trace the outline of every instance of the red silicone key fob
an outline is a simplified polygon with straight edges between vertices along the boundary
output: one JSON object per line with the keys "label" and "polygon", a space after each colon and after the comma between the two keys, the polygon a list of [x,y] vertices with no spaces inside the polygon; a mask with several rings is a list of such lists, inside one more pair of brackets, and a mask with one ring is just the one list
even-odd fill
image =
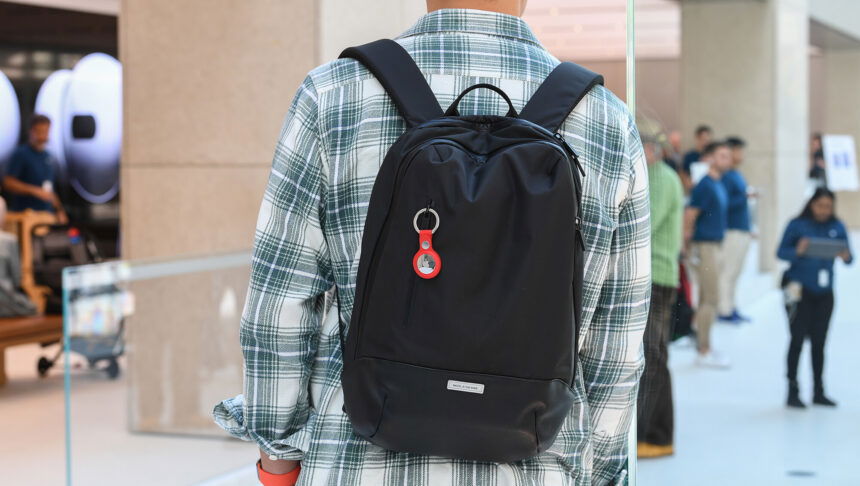
{"label": "red silicone key fob", "polygon": [[432,230],[421,230],[419,233],[419,249],[413,259],[413,269],[418,276],[425,279],[431,279],[437,276],[441,269],[441,259],[432,246]]}

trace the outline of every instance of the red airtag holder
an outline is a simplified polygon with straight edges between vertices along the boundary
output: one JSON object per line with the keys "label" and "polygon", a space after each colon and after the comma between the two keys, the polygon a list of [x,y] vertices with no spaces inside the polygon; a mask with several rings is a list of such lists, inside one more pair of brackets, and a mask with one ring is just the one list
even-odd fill
{"label": "red airtag holder", "polygon": [[418,276],[425,279],[431,279],[437,276],[441,270],[442,263],[439,254],[432,248],[432,230],[419,230],[419,249],[413,258],[413,269]]}

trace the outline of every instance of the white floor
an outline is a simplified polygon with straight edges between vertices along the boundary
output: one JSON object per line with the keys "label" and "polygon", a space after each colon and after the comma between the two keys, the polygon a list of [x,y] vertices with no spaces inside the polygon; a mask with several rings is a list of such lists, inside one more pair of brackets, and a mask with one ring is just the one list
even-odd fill
{"label": "white floor", "polygon": [[[255,448],[249,444],[234,440],[129,433],[127,429],[127,386],[122,376],[116,381],[109,381],[103,374],[80,370],[73,370],[72,391],[72,482],[75,486],[128,485],[189,485],[255,462]],[[46,379],[36,378],[36,361],[41,354],[52,354],[56,347],[49,348],[50,353],[45,353],[36,345],[11,348],[6,351],[9,383],[0,390],[0,486],[52,486],[65,484],[64,400],[62,367],[52,370]],[[252,467],[244,476],[254,481],[254,471]],[[241,483],[223,482],[224,486]]]}
{"label": "white floor", "polygon": [[[754,318],[752,323],[740,326],[721,324],[714,328],[715,347],[731,358],[733,365],[729,371],[705,370],[693,367],[694,351],[690,348],[670,348],[676,411],[676,453],[672,458],[639,460],[638,486],[709,485],[860,485],[860,387],[857,379],[860,368],[860,269],[857,265],[846,267],[840,263],[837,269],[836,309],[831,325],[826,353],[825,380],[828,394],[840,405],[835,409],[813,407],[800,411],[785,409],[786,384],[784,377],[788,331],[780,294],[767,288],[771,280],[748,272],[739,286],[739,300],[742,312]],[[807,343],[800,365],[803,400],[811,401],[811,370]],[[860,235],[854,234],[855,255],[860,255],[857,242]]]}
{"label": "white floor", "polygon": [[[856,376],[860,367],[860,266],[838,268],[837,305],[829,339],[826,374],[828,391],[839,403],[837,410],[814,408],[803,411],[785,410],[784,354],[788,335],[779,294],[773,290],[774,278],[755,274],[753,257],[739,287],[741,310],[755,318],[753,323],[738,327],[719,324],[714,331],[715,345],[734,361],[729,371],[704,370],[693,367],[693,349],[670,349],[676,400],[676,455],[666,459],[639,461],[638,486],[851,485],[860,484],[860,387]],[[114,382],[79,370],[74,381],[73,424],[73,485],[175,485],[240,486],[256,484],[252,464],[255,459],[255,446],[237,441],[133,434],[126,432],[126,388],[123,379]],[[54,370],[47,379],[35,378],[35,362],[41,351],[38,346],[24,346],[6,350],[10,383],[0,390],[0,486],[61,485],[65,482],[63,388],[61,370]],[[808,351],[801,362],[805,398],[809,399],[810,385]]]}

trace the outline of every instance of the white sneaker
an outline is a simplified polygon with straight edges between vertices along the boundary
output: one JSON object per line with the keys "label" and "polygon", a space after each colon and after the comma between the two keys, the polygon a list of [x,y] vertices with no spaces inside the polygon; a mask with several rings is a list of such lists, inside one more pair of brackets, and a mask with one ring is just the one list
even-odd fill
{"label": "white sneaker", "polygon": [[673,347],[681,349],[691,349],[696,347],[696,342],[695,338],[691,335],[687,335],[677,339],[677,340],[672,343]]}
{"label": "white sneaker", "polygon": [[731,366],[729,360],[713,350],[705,354],[698,354],[695,362],[696,366],[723,369],[727,369]]}

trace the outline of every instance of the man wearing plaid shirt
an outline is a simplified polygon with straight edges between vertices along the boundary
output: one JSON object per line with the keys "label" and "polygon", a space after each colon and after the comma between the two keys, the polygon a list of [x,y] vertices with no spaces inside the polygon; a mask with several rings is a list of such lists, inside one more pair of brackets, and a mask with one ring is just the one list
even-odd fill
{"label": "man wearing plaid shirt", "polygon": [[[346,330],[352,312],[363,227],[373,184],[386,151],[405,130],[405,123],[377,80],[355,60],[340,59],[316,68],[304,80],[287,114],[277,146],[257,225],[249,290],[241,322],[240,340],[245,359],[244,394],[220,402],[213,410],[216,422],[235,437],[255,442],[261,450],[261,469],[277,475],[302,465],[298,485],[402,485],[417,486],[588,485],[627,484],[627,441],[642,363],[641,340],[647,316],[650,288],[650,244],[647,170],[637,129],[624,104],[602,86],[594,87],[570,115],[560,131],[584,163],[583,229],[586,248],[582,324],[573,406],[552,447],[536,457],[510,464],[474,462],[387,451],[356,436],[344,411],[340,380],[342,365],[339,331]],[[396,39],[416,61],[442,106],[448,106],[461,91],[476,83],[491,83],[505,90],[519,111],[559,61],[543,48],[525,22],[520,19],[526,0],[427,0],[429,13]],[[460,104],[460,114],[504,113],[501,100],[490,93],[473,93]]]}

